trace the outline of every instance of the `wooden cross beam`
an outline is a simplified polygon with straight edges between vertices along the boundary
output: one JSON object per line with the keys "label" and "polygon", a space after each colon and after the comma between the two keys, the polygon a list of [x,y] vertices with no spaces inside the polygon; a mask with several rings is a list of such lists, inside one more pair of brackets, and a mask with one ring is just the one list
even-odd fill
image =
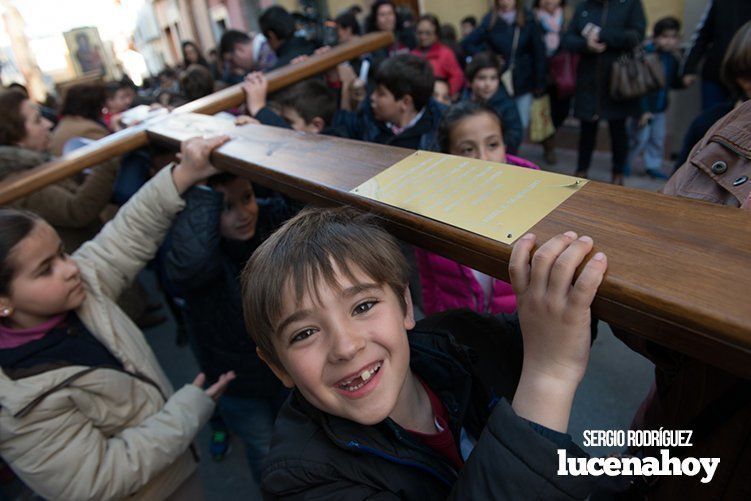
{"label": "wooden cross beam", "polygon": [[[146,129],[152,122],[129,128],[106,137],[60,158],[6,179],[0,182],[0,205],[6,204],[51,184],[71,176],[85,169],[148,144]],[[330,69],[341,63],[363,54],[368,53],[393,43],[393,34],[380,32],[368,34],[333,48],[327,53],[313,56],[298,64],[282,67],[267,74],[269,92],[275,91]],[[213,114],[244,103],[244,95],[240,83],[173,110],[172,114],[191,113]]]}
{"label": "wooden cross beam", "polygon": [[[531,229],[541,242],[568,229],[594,238],[596,249],[609,255],[609,269],[594,304],[594,312],[601,320],[740,375],[751,377],[751,226],[748,215],[735,209],[591,181]],[[321,205],[350,205],[380,215],[400,238],[507,281],[510,246],[446,224],[352,194],[350,190],[414,152],[410,150],[256,125],[249,125],[232,130],[233,139],[213,154],[214,165],[310,203]],[[153,141],[174,146],[191,135],[185,124],[207,123],[201,130],[210,130],[211,117],[185,116],[162,122],[146,130]]]}

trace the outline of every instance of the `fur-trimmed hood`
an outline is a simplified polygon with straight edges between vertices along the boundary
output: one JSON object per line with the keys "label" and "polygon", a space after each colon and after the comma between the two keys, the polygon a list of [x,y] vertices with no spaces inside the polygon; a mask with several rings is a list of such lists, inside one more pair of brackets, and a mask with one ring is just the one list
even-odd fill
{"label": "fur-trimmed hood", "polygon": [[0,180],[12,174],[30,169],[48,161],[53,158],[48,152],[39,152],[17,146],[9,146],[0,146]]}

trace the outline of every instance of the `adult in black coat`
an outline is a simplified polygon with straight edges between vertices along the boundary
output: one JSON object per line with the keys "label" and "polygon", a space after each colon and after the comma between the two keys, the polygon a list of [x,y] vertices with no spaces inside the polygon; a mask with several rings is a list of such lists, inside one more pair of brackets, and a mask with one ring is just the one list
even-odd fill
{"label": "adult in black coat", "polygon": [[613,183],[622,184],[624,166],[627,159],[628,145],[625,118],[640,108],[638,100],[613,101],[610,96],[609,91],[612,65],[618,57],[639,45],[644,36],[646,22],[641,0],[584,0],[577,8],[562,42],[562,47],[581,54],[577,75],[577,88],[574,105],[574,116],[580,119],[581,125],[577,176],[585,177],[590,164],[596,138],[598,122],[603,119],[609,123],[613,157]]}
{"label": "adult in black coat", "polygon": [[704,60],[701,72],[702,80],[702,109],[706,110],[722,103],[731,97],[730,90],[722,81],[720,67],[731,40],[743,24],[751,19],[751,3],[747,0],[709,0],[704,13],[691,38],[689,48],[685,53],[682,65],[682,73],[684,77],[684,83],[688,85],[694,81],[698,72],[698,65]]}

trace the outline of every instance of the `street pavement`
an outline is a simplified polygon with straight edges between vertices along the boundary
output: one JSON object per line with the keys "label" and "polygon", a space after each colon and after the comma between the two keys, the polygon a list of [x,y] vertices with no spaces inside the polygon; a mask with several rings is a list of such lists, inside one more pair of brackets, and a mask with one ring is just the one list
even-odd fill
{"label": "street pavement", "polygon": [[[598,337],[592,348],[589,367],[575,399],[569,430],[575,442],[582,444],[582,431],[590,429],[627,429],[636,409],[647,393],[653,378],[653,367],[651,363],[628,348],[615,338],[607,325],[601,321]],[[199,468],[207,501],[233,499],[258,499],[258,491],[246,463],[241,443],[234,437],[231,442],[231,452],[220,462],[214,462],[208,453],[209,431],[207,427],[196,437],[202,458]],[[199,370],[192,353],[187,346],[181,347],[175,343],[175,325],[171,316],[169,321],[145,332],[146,336],[170,379],[177,388],[191,382]],[[548,170],[569,174],[575,171],[576,151],[570,150],[558,150],[558,163],[554,166],[546,165],[542,157],[542,149],[536,145],[524,144],[520,155]],[[610,154],[595,151],[590,175],[592,179],[606,181],[610,180]],[[633,175],[625,181],[628,187],[657,191],[662,183],[641,175]],[[152,273],[146,271],[143,278],[152,294],[157,294]],[[590,454],[601,455],[615,451],[603,448],[588,448]],[[638,165],[633,169],[637,173],[642,170]]]}

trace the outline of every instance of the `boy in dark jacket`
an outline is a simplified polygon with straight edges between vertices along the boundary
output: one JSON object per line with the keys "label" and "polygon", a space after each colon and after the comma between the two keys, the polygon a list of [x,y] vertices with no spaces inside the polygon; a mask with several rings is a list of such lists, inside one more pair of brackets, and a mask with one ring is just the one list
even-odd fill
{"label": "boy in dark jacket", "polygon": [[631,147],[628,164],[624,172],[629,175],[631,166],[638,155],[643,152],[646,173],[651,177],[659,179],[668,179],[662,171],[666,128],[666,114],[669,103],[668,96],[670,89],[683,87],[679,72],[679,61],[676,52],[680,34],[680,23],[675,17],[665,17],[656,22],[653,29],[653,39],[644,47],[647,53],[658,53],[664,73],[664,87],[643,97],[641,103],[641,114],[637,124],[632,130]]}
{"label": "boy in dark jacket", "polygon": [[171,245],[166,258],[166,272],[169,279],[181,290],[186,303],[185,314],[187,327],[198,362],[210,382],[228,370],[236,371],[236,377],[218,403],[219,412],[226,426],[244,442],[248,462],[257,482],[260,478],[260,466],[270,443],[272,426],[278,410],[287,393],[274,375],[256,355],[256,346],[250,338],[243,323],[239,274],[250,255],[271,232],[294,213],[292,207],[282,198],[256,199],[250,181],[223,172],[209,178],[207,186],[196,186],[186,193],[186,206],[176,220],[171,231]]}
{"label": "boy in dark jacket", "polygon": [[414,149],[432,150],[436,149],[435,140],[437,127],[445,107],[432,99],[434,84],[434,77],[431,63],[417,56],[404,54],[386,59],[377,69],[374,81],[376,86],[369,100],[364,101],[359,112],[349,112],[341,111],[335,115],[334,125],[344,127],[349,138],[371,142]]}
{"label": "boy in dark jacket", "polygon": [[[587,263],[572,287],[574,272],[594,246],[592,240],[567,231],[539,247],[532,267],[529,259],[536,237],[527,234],[517,242],[510,260],[510,275],[517,295],[524,342],[523,366],[512,404],[502,399],[491,412],[492,403],[473,374],[471,356],[436,322],[416,328],[407,280],[409,271],[394,239],[368,216],[349,209],[307,210],[286,223],[256,251],[243,272],[243,300],[247,326],[257,344],[259,355],[293,393],[276,421],[273,445],[262,474],[262,489],[273,498],[398,499],[442,499],[448,496],[465,499],[585,499],[590,484],[586,477],[557,476],[558,449],[579,457],[584,455],[565,433],[574,394],[586,368],[589,351],[590,305],[608,263],[600,252]],[[477,317],[467,325],[497,322],[495,327],[513,329],[514,325]]]}
{"label": "boy in dark jacket", "polygon": [[278,108],[279,114],[267,105],[267,95],[268,81],[263,73],[257,72],[248,75],[243,83],[243,88],[246,95],[246,104],[247,112],[262,124],[285,128],[291,128],[298,131],[342,137],[346,132],[333,126],[334,118],[337,111],[337,101],[335,93],[321,80],[313,78],[296,83],[278,94],[274,100]]}

